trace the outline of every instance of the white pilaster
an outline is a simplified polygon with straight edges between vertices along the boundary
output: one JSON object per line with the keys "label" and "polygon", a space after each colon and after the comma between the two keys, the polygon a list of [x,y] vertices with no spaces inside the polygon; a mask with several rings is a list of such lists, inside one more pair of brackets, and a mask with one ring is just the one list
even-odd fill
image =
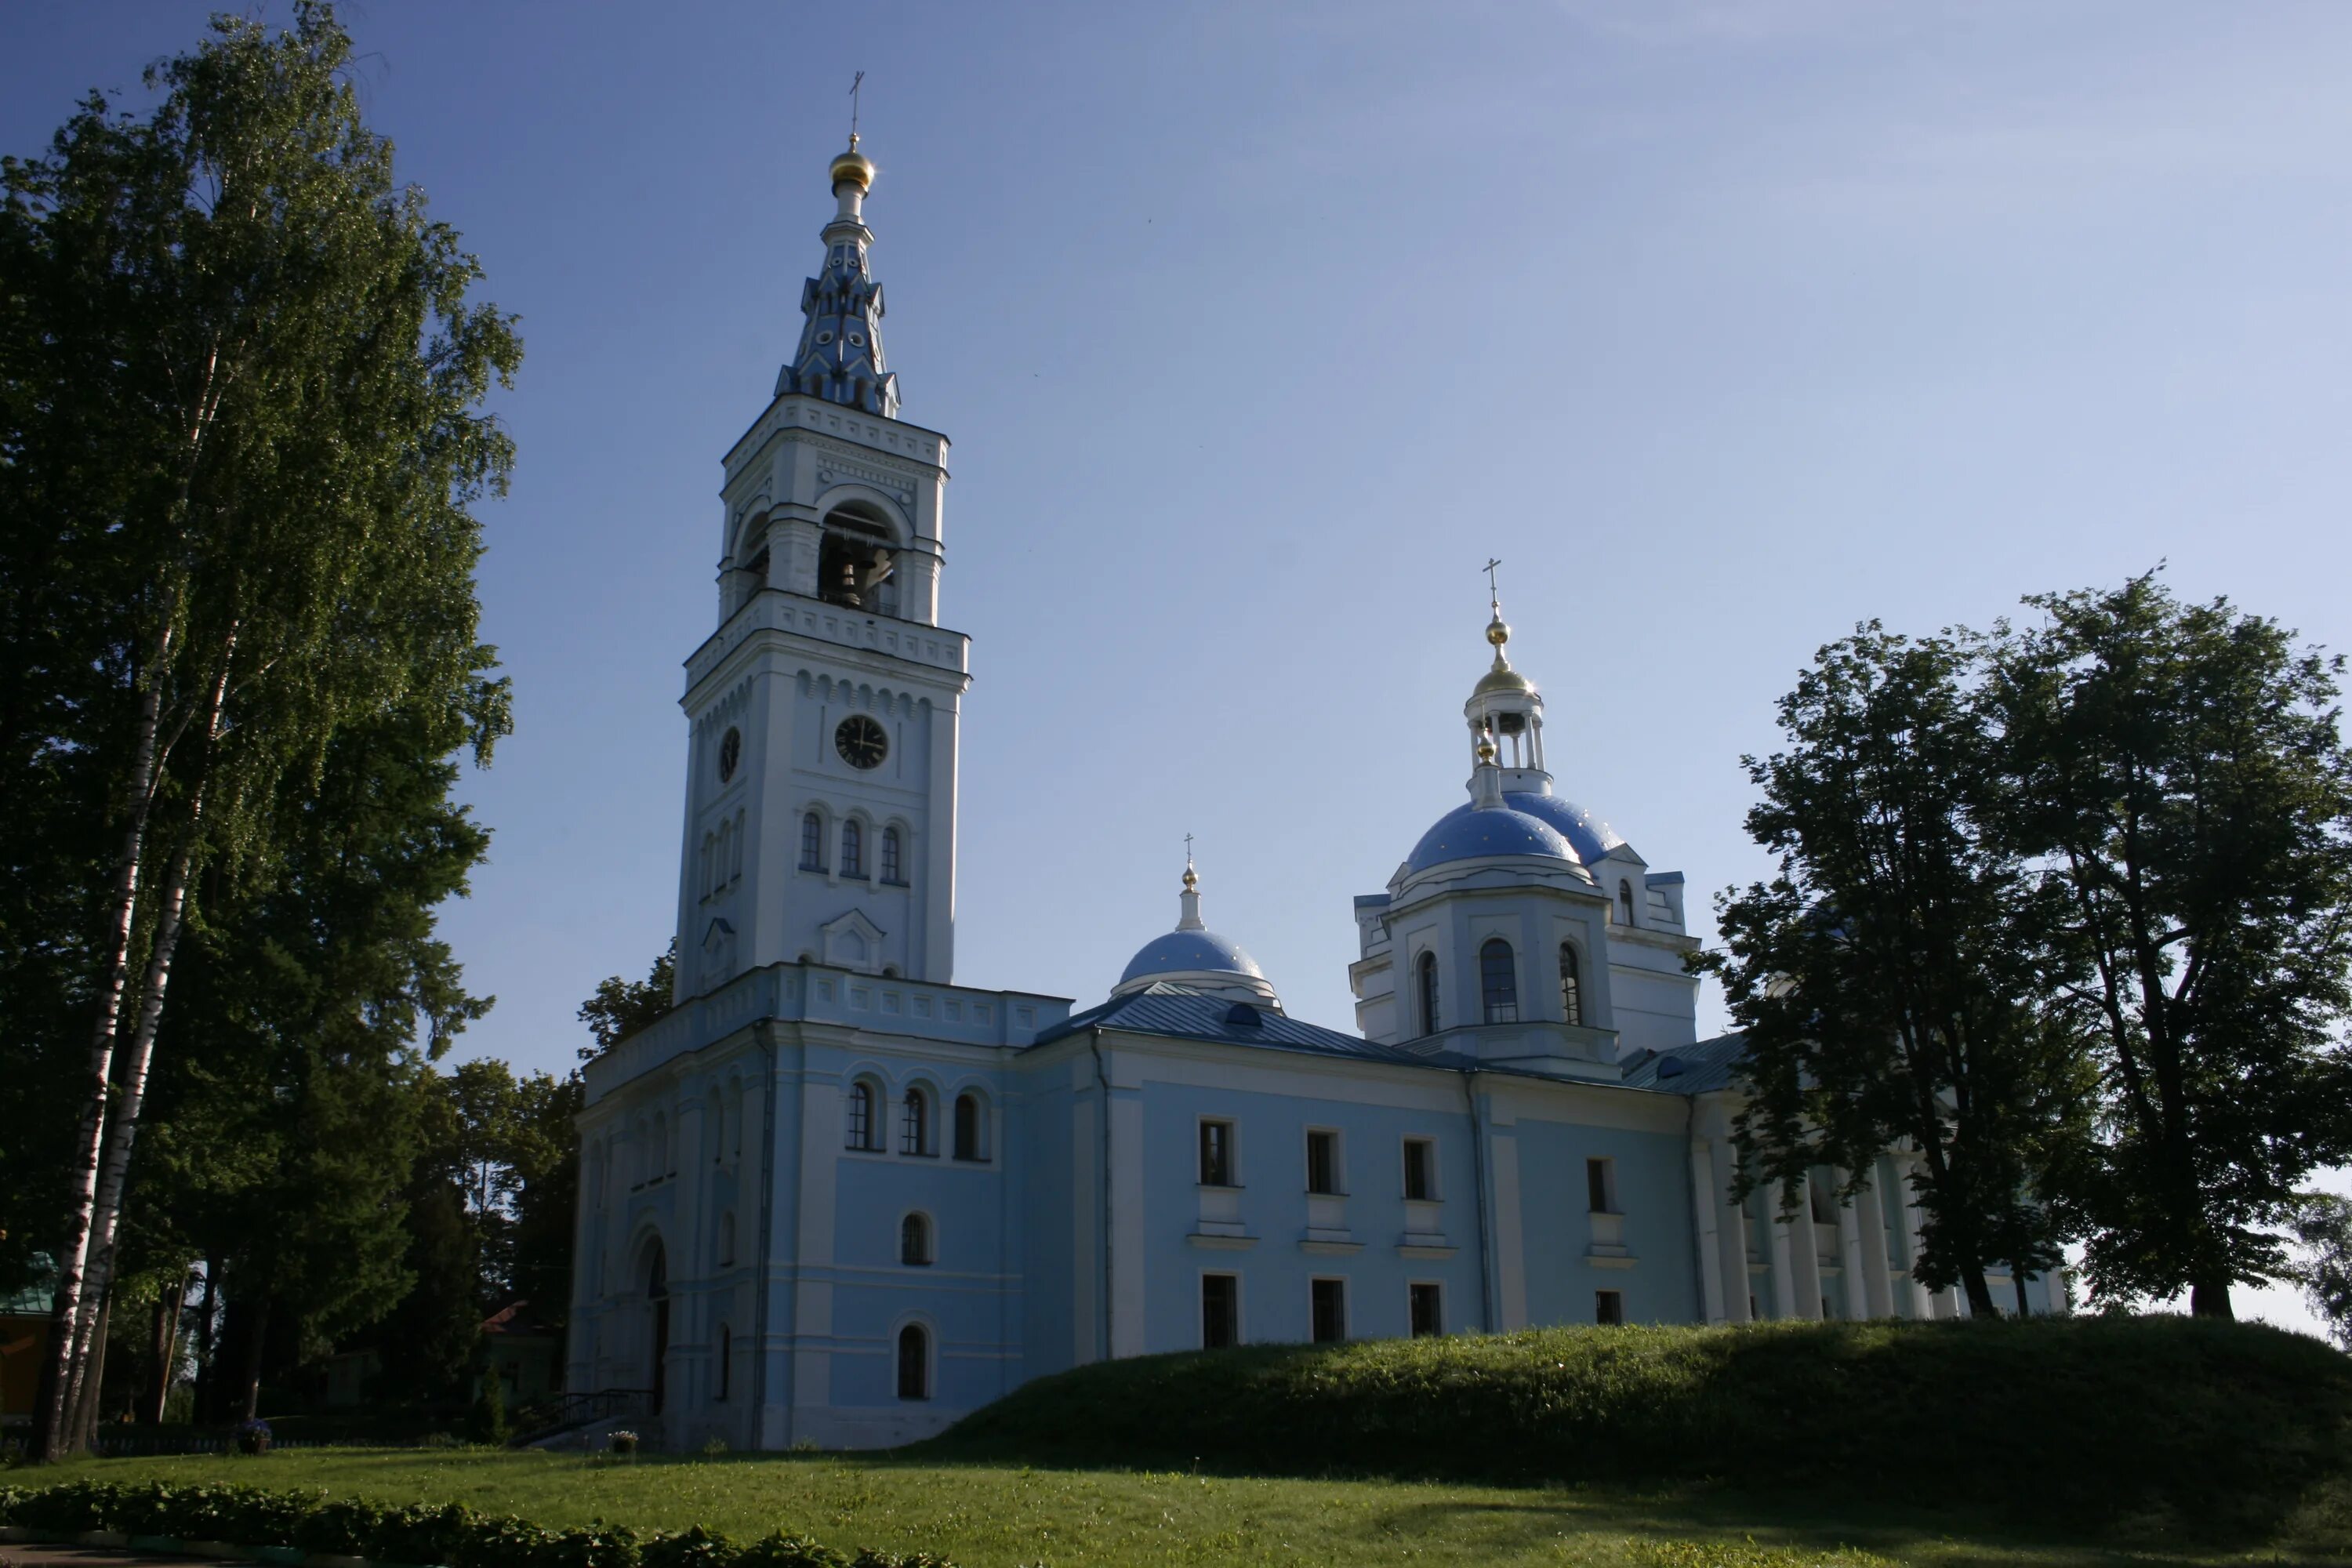
{"label": "white pilaster", "polygon": [[1864,1173],[1865,1184],[1858,1196],[1857,1222],[1862,1247],[1863,1274],[1870,1312],[1872,1317],[1884,1318],[1895,1316],[1887,1243],[1888,1230],[1880,1188],[1876,1162]]}
{"label": "white pilaster", "polygon": [[1693,1138],[1689,1146],[1690,1178],[1702,1289],[1702,1307],[1706,1322],[1717,1325],[1726,1321],[1725,1283],[1716,1217],[1719,1206],[1716,1199],[1708,1142],[1704,1138]]}
{"label": "white pilaster", "polygon": [[[1843,1291],[1843,1314],[1851,1319],[1864,1319],[1870,1315],[1860,1236],[1853,1203],[1841,1200],[1835,1204]],[[1839,1185],[1843,1186],[1845,1173],[1842,1172],[1836,1173]]]}

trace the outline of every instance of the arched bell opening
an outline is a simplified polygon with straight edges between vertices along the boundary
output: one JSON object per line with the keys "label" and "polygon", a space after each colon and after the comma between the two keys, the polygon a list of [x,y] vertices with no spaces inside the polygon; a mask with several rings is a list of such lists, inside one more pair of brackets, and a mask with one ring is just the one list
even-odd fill
{"label": "arched bell opening", "polygon": [[894,534],[887,519],[867,502],[847,501],[829,511],[823,521],[818,568],[818,593],[822,600],[848,608],[896,616],[898,593],[895,578]]}

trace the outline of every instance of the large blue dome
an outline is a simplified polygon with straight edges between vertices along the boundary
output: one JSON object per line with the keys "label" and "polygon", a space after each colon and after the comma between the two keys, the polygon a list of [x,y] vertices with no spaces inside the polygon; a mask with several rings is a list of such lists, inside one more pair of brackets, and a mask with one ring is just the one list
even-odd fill
{"label": "large blue dome", "polygon": [[1204,972],[1234,973],[1261,981],[1265,978],[1256,963],[1231,940],[1204,930],[1175,930],[1154,939],[1137,952],[1121,975],[1121,984],[1154,976]]}
{"label": "large blue dome", "polygon": [[1577,857],[1569,840],[1541,817],[1515,808],[1517,801],[1527,796],[1506,796],[1512,804],[1502,808],[1480,809],[1468,803],[1444,816],[1424,834],[1407,859],[1407,870],[1413,873],[1442,863],[1493,856],[1535,856],[1576,862]]}
{"label": "large blue dome", "polygon": [[1539,818],[1568,840],[1580,862],[1590,865],[1626,842],[1613,828],[1577,804],[1555,795],[1507,792],[1504,795],[1505,804],[1512,809]]}

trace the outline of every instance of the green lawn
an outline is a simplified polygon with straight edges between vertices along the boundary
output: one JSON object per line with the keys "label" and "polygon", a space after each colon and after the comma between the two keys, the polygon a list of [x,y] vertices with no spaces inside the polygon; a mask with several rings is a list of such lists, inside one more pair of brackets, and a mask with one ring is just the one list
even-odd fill
{"label": "green lawn", "polygon": [[1883,1563],[2033,1565],[2343,1562],[2344,1533],[2321,1516],[2304,1521],[2259,1553],[2174,1548],[2155,1538],[2130,1551],[1923,1509],[1808,1507],[1795,1497],[1759,1501],[1701,1489],[1508,1488],[1412,1481],[1249,1478],[819,1455],[634,1460],[478,1449],[426,1451],[348,1448],[278,1453],[265,1457],[88,1461],[8,1477],[18,1484],[66,1479],[225,1480],[278,1489],[320,1488],[394,1502],[454,1500],[558,1527],[604,1519],[648,1530],[701,1525],[746,1540],[782,1525],[844,1548],[939,1551],[966,1568],[1184,1563],[1606,1564],[1637,1568],[1878,1568]]}

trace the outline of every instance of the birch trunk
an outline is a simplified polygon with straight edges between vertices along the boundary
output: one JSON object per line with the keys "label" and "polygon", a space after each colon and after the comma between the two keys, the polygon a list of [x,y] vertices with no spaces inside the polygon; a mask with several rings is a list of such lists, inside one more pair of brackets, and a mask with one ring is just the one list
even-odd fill
{"label": "birch trunk", "polygon": [[[85,1241],[85,1276],[69,1357],[61,1370],[67,1382],[66,1409],[76,1407],[94,1350],[103,1332],[100,1307],[108,1299],[113,1280],[121,1205],[176,945],[183,928],[188,884],[204,825],[205,788],[200,784],[191,804],[188,821],[160,891],[162,905],[140,991],[138,1016],[124,1064],[123,1084],[110,1121],[101,1175],[92,1200],[92,1213]],[[205,766],[218,736],[237,637],[234,626],[228,635],[206,712],[204,731]]]}
{"label": "birch trunk", "polygon": [[68,1233],[58,1258],[58,1279],[52,1309],[49,1364],[42,1377],[43,1393],[33,1445],[37,1459],[55,1458],[65,1437],[70,1392],[79,1370],[73,1356],[84,1310],[84,1288],[107,1124],[112,1062],[139,906],[140,873],[160,764],[162,664],[170,656],[171,634],[168,619],[141,697],[126,823],[114,880],[106,973],[101,985],[86,1078],[89,1098],[79,1131]]}

